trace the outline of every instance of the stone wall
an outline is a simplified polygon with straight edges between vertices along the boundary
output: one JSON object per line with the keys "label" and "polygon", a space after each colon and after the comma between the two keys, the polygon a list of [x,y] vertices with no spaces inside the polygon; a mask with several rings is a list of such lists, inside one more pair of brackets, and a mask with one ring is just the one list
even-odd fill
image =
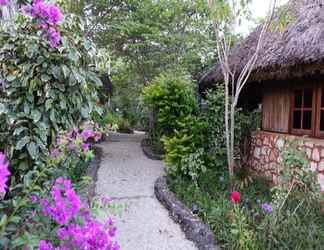
{"label": "stone wall", "polygon": [[[250,153],[248,160],[248,164],[250,167],[256,174],[268,177],[272,179],[276,183],[278,179],[278,168],[282,161],[280,152],[284,149],[287,140],[297,139],[301,139],[301,137],[276,133],[267,132],[263,131],[258,131],[253,133],[251,140]],[[324,191],[324,140],[318,139],[308,138],[304,138],[304,143],[301,149],[305,151],[307,156],[310,161],[310,166],[312,171],[316,171],[318,174],[318,179],[321,186],[322,191]]]}

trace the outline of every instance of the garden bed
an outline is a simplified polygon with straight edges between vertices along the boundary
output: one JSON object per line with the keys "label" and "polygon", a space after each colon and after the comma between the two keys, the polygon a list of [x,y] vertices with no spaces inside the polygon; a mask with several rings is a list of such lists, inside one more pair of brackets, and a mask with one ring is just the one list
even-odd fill
{"label": "garden bed", "polygon": [[155,183],[155,194],[157,198],[169,211],[171,217],[175,222],[179,223],[187,238],[195,243],[199,250],[219,250],[220,248],[216,246],[214,235],[210,228],[205,224],[188,208],[179,200],[177,198],[174,193],[169,190],[167,181],[167,177],[159,177]]}
{"label": "garden bed", "polygon": [[153,150],[151,142],[151,140],[147,138],[141,141],[141,145],[143,152],[149,159],[154,160],[163,160],[164,155],[155,153]]}

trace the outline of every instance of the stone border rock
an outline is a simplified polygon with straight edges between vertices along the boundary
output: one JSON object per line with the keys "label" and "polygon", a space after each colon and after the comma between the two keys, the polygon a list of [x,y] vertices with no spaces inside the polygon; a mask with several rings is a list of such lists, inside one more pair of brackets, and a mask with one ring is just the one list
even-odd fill
{"label": "stone border rock", "polygon": [[163,155],[161,155],[154,153],[150,144],[150,139],[146,138],[141,141],[141,147],[143,151],[143,152],[149,159],[154,160],[163,160]]}
{"label": "stone border rock", "polygon": [[94,154],[94,158],[90,161],[86,174],[86,176],[88,176],[92,178],[92,183],[83,190],[84,196],[85,201],[89,204],[90,204],[92,199],[94,198],[96,194],[95,191],[96,187],[96,183],[98,179],[98,172],[100,165],[103,153],[103,151],[100,147],[94,146],[93,145]]}
{"label": "stone border rock", "polygon": [[170,216],[175,222],[179,223],[187,238],[195,243],[199,250],[221,250],[216,244],[215,238],[213,233],[207,225],[205,224],[186,207],[182,202],[178,200],[175,194],[169,190],[167,182],[167,177],[161,177],[156,180],[154,187],[155,194],[158,200],[169,210]]}

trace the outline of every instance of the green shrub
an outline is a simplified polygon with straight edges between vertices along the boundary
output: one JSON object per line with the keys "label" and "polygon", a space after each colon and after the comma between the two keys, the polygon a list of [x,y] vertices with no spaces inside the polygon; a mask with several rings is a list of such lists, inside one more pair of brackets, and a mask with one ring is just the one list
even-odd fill
{"label": "green shrub", "polygon": [[167,166],[168,173],[173,175],[178,174],[187,174],[187,170],[188,166],[185,166],[181,163],[185,163],[184,158],[190,157],[190,155],[195,153],[199,149],[203,150],[202,151],[199,157],[201,162],[205,163],[206,153],[204,149],[205,138],[206,132],[206,122],[201,119],[194,116],[187,116],[182,122],[178,122],[178,127],[182,129],[176,130],[175,131],[174,135],[169,137],[165,136],[162,139],[166,153],[165,157],[165,161]]}
{"label": "green shrub", "polygon": [[196,152],[190,153],[189,155],[185,154],[181,159],[181,163],[180,164],[182,173],[190,177],[194,182],[197,186],[197,180],[200,174],[206,172],[206,165],[204,160],[205,154],[204,150],[203,148],[199,148]]}
{"label": "green shrub", "polygon": [[89,64],[95,60],[95,50],[91,41],[78,35],[84,31],[83,26],[75,19],[71,17],[66,17],[64,22],[60,29],[62,37],[62,45],[56,49],[50,48],[47,41],[39,33],[37,24],[28,17],[20,16],[18,20],[20,20],[14,28],[9,30],[0,30],[0,79],[3,79],[2,86],[0,93],[1,98],[0,107],[0,140],[1,149],[5,150],[11,162],[13,172],[19,179],[25,173],[32,168],[33,163],[40,160],[54,141],[58,132],[62,129],[78,127],[83,120],[89,118],[89,114],[96,108],[97,94],[96,89],[102,84],[96,74],[90,70]]}
{"label": "green shrub", "polygon": [[[219,165],[226,166],[226,149],[225,126],[225,111],[224,104],[225,102],[224,87],[220,86],[214,90],[207,93],[206,100],[207,107],[204,111],[203,117],[206,121],[208,125],[208,134],[206,137],[206,141],[207,149],[210,153],[214,154]],[[245,113],[242,109],[238,109],[236,113],[235,126],[235,156],[237,164],[240,166],[244,160],[244,154],[246,150],[244,147],[245,145],[245,140],[250,136],[251,132],[256,130],[259,126],[259,113],[255,111],[253,112]]]}
{"label": "green shrub", "polygon": [[179,130],[183,128],[183,123],[187,121],[187,116],[197,112],[198,106],[193,89],[193,84],[190,79],[182,74],[171,72],[162,74],[154,79],[152,83],[143,90],[143,101],[152,114],[152,123],[150,129],[150,135],[153,140],[158,141],[163,136],[174,136],[175,130]]}

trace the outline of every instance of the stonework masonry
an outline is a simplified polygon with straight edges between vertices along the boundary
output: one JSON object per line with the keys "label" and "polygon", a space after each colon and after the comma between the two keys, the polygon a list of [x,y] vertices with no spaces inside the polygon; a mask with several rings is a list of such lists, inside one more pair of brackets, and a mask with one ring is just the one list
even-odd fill
{"label": "stonework masonry", "polygon": [[248,159],[248,164],[253,171],[258,175],[267,177],[271,179],[276,183],[278,179],[279,173],[279,167],[282,161],[281,153],[285,146],[287,146],[287,141],[295,139],[303,139],[304,143],[299,149],[305,151],[307,157],[310,162],[310,167],[312,171],[317,172],[318,176],[318,180],[321,186],[322,191],[324,191],[324,140],[318,139],[308,138],[304,138],[296,136],[262,131],[257,131],[252,134],[251,140],[250,153]]}

